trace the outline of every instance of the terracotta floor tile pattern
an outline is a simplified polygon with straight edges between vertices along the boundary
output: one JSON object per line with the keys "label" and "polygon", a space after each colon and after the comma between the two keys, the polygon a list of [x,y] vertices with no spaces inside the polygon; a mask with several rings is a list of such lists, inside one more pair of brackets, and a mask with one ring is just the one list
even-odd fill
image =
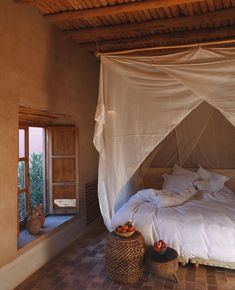
{"label": "terracotta floor tile pattern", "polygon": [[154,277],[146,271],[142,280],[132,285],[127,285],[115,282],[109,279],[104,268],[104,254],[105,238],[107,234],[102,227],[85,235],[72,244],[72,245],[16,288],[16,290],[97,290],[134,290],[138,289],[145,290],[163,290],[167,289],[172,290],[235,290],[235,270],[227,270],[219,268],[200,266],[198,269],[191,265],[184,268],[180,266],[178,272],[179,284],[175,283],[171,277]]}

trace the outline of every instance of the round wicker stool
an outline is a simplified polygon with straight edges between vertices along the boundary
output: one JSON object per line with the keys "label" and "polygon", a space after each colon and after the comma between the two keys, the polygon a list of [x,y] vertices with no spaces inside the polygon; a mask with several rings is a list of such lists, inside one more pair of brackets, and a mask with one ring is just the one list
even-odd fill
{"label": "round wicker stool", "polygon": [[143,276],[144,262],[144,241],[143,237],[140,232],[136,231],[132,236],[128,238],[124,238],[120,237],[114,232],[109,233],[107,237],[105,249],[105,263],[106,269],[110,278],[116,281],[127,283],[132,283],[136,282]]}
{"label": "round wicker stool", "polygon": [[162,255],[161,255],[154,251],[152,247],[148,247],[146,256],[147,262],[146,260],[147,264],[150,271],[153,275],[158,276],[173,275],[174,279],[178,284],[178,278],[176,273],[178,269],[178,253],[173,249],[169,247],[167,248],[166,252]]}

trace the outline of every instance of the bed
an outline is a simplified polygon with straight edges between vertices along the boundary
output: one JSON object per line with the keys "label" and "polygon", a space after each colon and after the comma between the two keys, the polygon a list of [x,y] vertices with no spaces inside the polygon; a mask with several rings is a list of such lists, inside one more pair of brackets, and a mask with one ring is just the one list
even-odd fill
{"label": "bed", "polygon": [[228,176],[231,179],[219,191],[199,190],[187,200],[178,205],[163,207],[156,203],[155,196],[161,194],[169,194],[165,191],[156,189],[161,188],[163,183],[162,176],[170,173],[172,169],[161,169],[150,169],[143,175],[142,184],[146,189],[140,190],[134,195],[130,199],[114,216],[112,220],[112,226],[113,228],[127,221],[132,221],[137,229],[141,231],[144,237],[146,245],[151,245],[155,241],[161,239],[165,240],[168,245],[176,249],[180,256],[179,261],[184,264],[190,261],[196,265],[203,264],[235,269],[235,195],[232,190],[235,186],[234,170],[230,169],[211,170],[210,172],[214,172]]}

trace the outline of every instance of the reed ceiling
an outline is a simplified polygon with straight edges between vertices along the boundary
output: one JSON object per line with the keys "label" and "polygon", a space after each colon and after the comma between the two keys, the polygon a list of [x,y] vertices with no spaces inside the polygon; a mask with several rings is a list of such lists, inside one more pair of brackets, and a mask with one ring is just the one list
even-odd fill
{"label": "reed ceiling", "polygon": [[44,18],[54,24],[64,33],[65,37],[71,38],[80,44],[84,48],[94,52],[99,51],[103,52],[150,47],[174,45],[182,45],[222,40],[235,40],[235,0],[141,0],[33,0],[15,0],[15,2],[30,5],[36,8],[42,13]]}

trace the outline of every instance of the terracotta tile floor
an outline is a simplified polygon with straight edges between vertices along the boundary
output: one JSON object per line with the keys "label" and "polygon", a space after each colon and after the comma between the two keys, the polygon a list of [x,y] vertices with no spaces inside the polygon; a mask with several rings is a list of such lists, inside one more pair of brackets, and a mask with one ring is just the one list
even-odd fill
{"label": "terracotta tile floor", "polygon": [[136,289],[149,290],[177,289],[184,290],[235,290],[235,270],[227,270],[218,268],[201,266],[197,269],[190,265],[184,268],[180,266],[178,271],[179,285],[168,278],[154,278],[146,271],[143,279],[134,285],[125,285],[112,281],[108,278],[104,268],[104,249],[106,233],[103,226],[85,235],[74,243],[57,257],[47,264],[15,289],[20,290],[83,290],[95,290],[99,289],[110,290],[132,290]]}

